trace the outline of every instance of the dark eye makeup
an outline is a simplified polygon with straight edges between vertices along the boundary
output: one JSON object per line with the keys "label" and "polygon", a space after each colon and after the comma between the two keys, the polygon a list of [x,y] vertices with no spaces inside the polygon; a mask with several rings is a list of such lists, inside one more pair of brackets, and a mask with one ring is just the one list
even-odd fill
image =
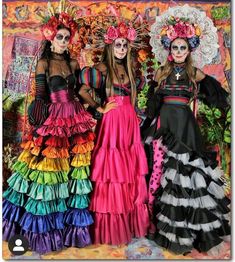
{"label": "dark eye makeup", "polygon": [[59,34],[57,34],[56,37],[57,40],[63,40],[63,39],[68,42],[70,40],[70,36],[66,36],[64,37],[63,35]]}
{"label": "dark eye makeup", "polygon": [[187,46],[180,46],[180,47],[173,45],[172,48],[174,50],[181,50],[182,51],[187,49]]}

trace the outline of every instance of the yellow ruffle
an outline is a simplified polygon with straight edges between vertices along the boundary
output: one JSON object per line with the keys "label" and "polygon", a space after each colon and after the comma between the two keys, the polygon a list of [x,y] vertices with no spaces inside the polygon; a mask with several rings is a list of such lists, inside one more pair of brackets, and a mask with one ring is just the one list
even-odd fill
{"label": "yellow ruffle", "polygon": [[42,161],[39,162],[35,161],[36,160],[30,162],[29,167],[30,168],[35,170],[44,171],[69,171],[70,167],[69,168],[69,163],[68,159],[50,159],[45,157]]}
{"label": "yellow ruffle", "polygon": [[88,152],[84,154],[79,154],[75,156],[74,157],[72,160],[71,165],[75,167],[87,166],[90,165],[91,156],[91,152]]}
{"label": "yellow ruffle", "polygon": [[50,146],[47,147],[47,148],[42,151],[42,155],[46,156],[48,158],[69,158],[69,156],[68,149],[64,148],[57,148]]}
{"label": "yellow ruffle", "polygon": [[26,149],[28,150],[23,150],[19,157],[18,156],[18,161],[27,163],[28,164],[30,163],[33,157],[33,156],[30,151],[31,150]]}
{"label": "yellow ruffle", "polygon": [[86,154],[84,153],[89,152],[93,150],[94,146],[94,142],[93,141],[89,141],[91,142],[88,142],[84,144],[78,144],[73,147],[72,152],[76,154]]}

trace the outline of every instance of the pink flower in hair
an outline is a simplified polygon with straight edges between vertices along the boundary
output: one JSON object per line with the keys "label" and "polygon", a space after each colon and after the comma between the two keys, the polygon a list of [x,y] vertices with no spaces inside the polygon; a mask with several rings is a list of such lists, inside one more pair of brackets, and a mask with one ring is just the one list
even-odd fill
{"label": "pink flower in hair", "polygon": [[194,36],[195,34],[195,29],[193,25],[189,25],[187,26],[186,27],[186,32],[187,38],[190,38]]}
{"label": "pink flower in hair", "polygon": [[182,21],[178,23],[174,26],[174,29],[178,37],[182,38],[186,38],[187,36],[187,29],[184,23]]}
{"label": "pink flower in hair", "polygon": [[175,39],[176,37],[177,39],[178,34],[177,33],[172,25],[170,25],[167,30],[167,36],[171,41]]}
{"label": "pink flower in hair", "polygon": [[135,29],[133,28],[129,28],[127,32],[127,39],[130,41],[134,41],[136,39],[137,35],[137,33]]}
{"label": "pink flower in hair", "polygon": [[104,36],[104,40],[105,38],[104,42],[108,44],[110,44],[116,39],[119,37],[118,32],[118,31],[114,26],[110,26],[107,31],[105,35]]}

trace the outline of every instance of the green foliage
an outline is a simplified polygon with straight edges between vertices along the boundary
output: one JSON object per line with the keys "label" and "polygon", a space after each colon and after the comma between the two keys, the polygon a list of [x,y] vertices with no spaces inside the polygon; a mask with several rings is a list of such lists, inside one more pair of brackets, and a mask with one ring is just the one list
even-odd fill
{"label": "green foliage", "polygon": [[201,122],[201,128],[202,134],[204,137],[207,143],[208,144],[212,146],[215,145],[219,145],[220,149],[220,153],[222,165],[223,170],[226,171],[225,148],[225,147],[230,146],[231,142],[231,109],[219,110],[221,109],[215,108],[211,108],[206,105],[202,104],[199,107],[198,115],[199,117],[199,122]]}
{"label": "green foliage", "polygon": [[230,7],[228,6],[223,6],[219,7],[215,7],[211,9],[211,13],[212,17],[213,18],[217,20],[224,19],[229,19],[230,17]]}

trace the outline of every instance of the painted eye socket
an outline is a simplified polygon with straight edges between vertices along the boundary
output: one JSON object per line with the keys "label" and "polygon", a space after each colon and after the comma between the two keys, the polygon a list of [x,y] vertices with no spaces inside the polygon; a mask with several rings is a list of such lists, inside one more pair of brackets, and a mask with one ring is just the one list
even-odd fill
{"label": "painted eye socket", "polygon": [[120,43],[116,43],[115,46],[117,48],[121,48],[121,44]]}
{"label": "painted eye socket", "polygon": [[66,40],[67,42],[70,40],[70,36],[66,36],[65,38],[65,42]]}
{"label": "painted eye socket", "polygon": [[127,44],[124,44],[123,47],[126,48],[127,48]]}
{"label": "painted eye socket", "polygon": [[182,51],[186,50],[187,48],[187,46],[181,46],[180,49]]}
{"label": "painted eye socket", "polygon": [[57,40],[63,40],[64,39],[67,43],[70,39],[70,36],[66,36],[64,37],[63,35],[59,34],[57,34],[56,37]]}
{"label": "painted eye socket", "polygon": [[177,49],[178,51],[178,46],[173,45],[172,48],[172,49],[176,51]]}
{"label": "painted eye socket", "polygon": [[62,40],[63,39],[63,35],[59,34],[57,34],[56,37],[57,40]]}

